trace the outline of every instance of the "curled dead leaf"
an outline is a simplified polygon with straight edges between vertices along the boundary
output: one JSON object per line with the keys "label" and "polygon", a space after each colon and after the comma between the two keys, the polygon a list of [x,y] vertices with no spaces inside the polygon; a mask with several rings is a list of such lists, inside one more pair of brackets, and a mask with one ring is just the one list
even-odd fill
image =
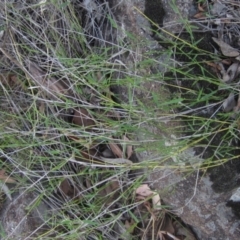
{"label": "curled dead leaf", "polygon": [[161,202],[160,195],[155,191],[151,190],[149,186],[146,184],[144,184],[140,186],[136,189],[135,193],[140,196],[145,198],[151,197],[152,199],[153,208],[157,210],[159,210],[161,207]]}
{"label": "curled dead leaf", "polygon": [[118,157],[121,158],[123,157],[123,152],[122,151],[118,145],[114,143],[110,143],[108,144],[113,153]]}
{"label": "curled dead leaf", "polygon": [[238,62],[234,63],[227,69],[228,70],[223,72],[222,81],[228,83],[232,82],[240,73],[240,66]]}
{"label": "curled dead leaf", "polygon": [[219,39],[212,37],[213,41],[219,46],[223,55],[229,57],[235,57],[239,56],[239,51],[236,49],[232,47],[223,41]]}
{"label": "curled dead leaf", "polygon": [[135,193],[141,196],[148,197],[152,195],[153,193],[153,192],[147,184],[144,184],[142,185],[137,188]]}

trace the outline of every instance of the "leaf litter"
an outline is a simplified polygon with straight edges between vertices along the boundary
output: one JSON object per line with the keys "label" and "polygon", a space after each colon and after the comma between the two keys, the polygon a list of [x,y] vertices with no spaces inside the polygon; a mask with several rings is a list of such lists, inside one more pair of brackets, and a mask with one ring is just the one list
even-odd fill
{"label": "leaf litter", "polygon": [[[170,226],[174,226],[170,222],[164,225],[164,228],[160,227],[160,224],[168,218],[166,214],[162,218],[160,212],[163,210],[160,195],[156,192],[150,189],[147,184],[143,184],[136,189],[134,194],[129,195],[128,201],[134,201],[137,205],[136,209],[133,209],[130,215],[135,215],[135,217],[130,217],[127,219],[122,218],[115,224],[114,228],[117,233],[122,236],[126,235],[128,238],[136,235],[140,237],[142,233],[149,236],[152,234],[152,226],[156,232],[155,236],[161,236],[162,239],[169,239],[167,238],[178,239],[178,238],[174,236],[177,230],[173,230],[170,234]],[[76,163],[89,162],[92,166],[100,164],[105,165],[111,169],[116,166],[128,167],[130,172],[131,167],[134,163],[130,160],[134,152],[130,139],[125,135],[119,138],[115,138],[111,137],[104,145],[102,143],[92,142],[89,144],[85,144],[84,136],[72,135],[64,134],[73,144],[79,144],[79,156],[75,157]],[[127,178],[125,180],[115,179],[103,180],[106,178],[103,173],[99,179],[99,176],[96,180],[79,177],[77,180],[68,176],[64,177],[56,190],[59,195],[59,198],[66,202],[71,203],[84,201],[84,192],[88,192],[93,194],[93,189],[96,193],[95,181],[100,182],[98,192],[94,198],[98,199],[102,205],[111,209],[115,209],[115,201],[123,208],[126,207],[121,198],[121,194],[125,191],[127,191],[127,185],[123,187],[121,181],[128,181]],[[73,110],[72,123],[85,130],[92,131],[98,124],[94,117],[89,112],[86,108],[80,107]],[[15,180],[5,174],[4,170],[1,170],[1,179],[8,183],[15,183]],[[42,78],[42,72],[40,76],[40,69],[33,74],[35,79],[41,76],[39,81],[34,82],[38,84],[45,84]],[[44,102],[40,102],[39,107],[40,114],[45,114],[47,106]],[[83,167],[74,167],[77,174],[85,171],[89,171],[88,167],[81,166]],[[102,153],[107,150],[110,151],[110,157],[104,157]],[[54,88],[51,84],[51,90],[56,90],[59,94],[66,91],[60,91],[58,87]],[[7,188],[2,187],[6,194],[11,200],[11,196]],[[141,219],[144,215],[145,223],[144,225]],[[141,213],[139,216],[138,209],[141,208]],[[154,226],[156,225],[159,226],[157,230]],[[16,76],[12,79],[17,80]],[[145,218],[147,214],[149,218]],[[34,69],[38,69],[36,66]],[[136,222],[136,218],[139,220]],[[143,207],[138,206],[139,204]]]}
{"label": "leaf litter", "polygon": [[[207,3],[206,1],[202,3],[198,3],[198,13],[194,17],[199,20],[205,19],[212,28],[212,29],[217,28],[218,31],[212,39],[218,48],[217,53],[219,55],[223,54],[218,61],[214,62],[208,62],[207,64],[212,67],[213,71],[218,75],[219,80],[225,84],[225,87],[221,85],[221,89],[229,89],[233,83],[237,87],[235,88],[239,89],[239,82],[238,78],[240,73],[240,50],[239,52],[240,45],[236,43],[235,37],[238,26],[237,18],[239,10],[239,4],[234,1],[227,1],[220,0]],[[225,112],[232,112],[232,117],[235,119],[236,115],[235,113],[239,112],[238,101],[239,98],[237,94],[233,92],[230,92],[227,98],[223,102],[222,107]],[[228,34],[224,32],[225,28]],[[234,26],[235,28],[231,27]]]}

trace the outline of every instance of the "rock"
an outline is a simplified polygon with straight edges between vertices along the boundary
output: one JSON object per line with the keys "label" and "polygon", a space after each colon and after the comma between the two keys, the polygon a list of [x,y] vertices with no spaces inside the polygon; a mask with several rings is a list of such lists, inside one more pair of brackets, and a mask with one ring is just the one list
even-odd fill
{"label": "rock", "polygon": [[25,192],[18,193],[20,194],[15,193],[12,201],[7,201],[0,215],[1,222],[2,228],[4,232],[0,234],[2,235],[0,239],[6,239],[6,235],[10,239],[15,240],[19,240],[32,239],[45,230],[48,229],[45,220],[47,217],[49,208],[46,204],[42,202],[32,209],[32,210],[27,208],[31,206],[37,199],[38,195],[32,192]]}
{"label": "rock", "polygon": [[[203,177],[194,165],[199,159],[194,156],[194,149],[190,149],[183,154],[193,159],[193,162],[189,161],[189,173],[184,173],[181,171],[187,162],[181,161],[179,167],[176,167],[176,162],[169,160],[163,167],[163,163],[153,173],[151,169],[145,169],[153,188],[158,190],[163,201],[172,207],[172,211],[180,217],[186,223],[191,225],[199,239],[204,240],[226,240],[239,239],[239,233],[240,221],[234,214],[230,207],[226,206],[227,202],[229,206],[236,205],[232,200],[234,195],[233,189],[226,190],[216,193],[211,187],[220,184],[210,180],[210,173],[206,174]],[[184,27],[184,20],[193,15],[196,11],[196,4],[191,0],[185,0],[173,1],[164,0],[160,1],[148,1],[145,13],[151,19],[163,27],[164,30],[172,34],[181,33]],[[150,25],[134,7],[135,6],[143,12],[144,9],[142,5],[144,1],[126,1],[122,6],[121,12],[124,13],[125,18],[118,17],[120,24],[124,24],[126,30],[137,35],[140,43],[142,39],[151,39],[150,43],[154,42],[151,38],[152,33],[149,30]],[[135,98],[139,98],[146,103],[149,91],[161,92],[162,84],[149,80],[146,84],[144,81],[141,90],[134,93]],[[161,161],[162,157],[153,148],[152,144],[147,145],[147,142],[144,146],[146,150],[137,154],[139,161]],[[170,137],[164,133],[163,126],[168,126],[161,124],[153,126],[146,124],[140,125],[154,136],[158,136],[160,142]],[[157,2],[160,8],[156,11],[161,11],[165,17],[162,20],[162,16],[151,15],[153,10],[149,9],[151,2],[156,7]],[[140,56],[150,50],[150,45],[139,48],[138,52]],[[135,64],[140,59],[136,54],[134,63],[130,58],[121,60],[124,62],[128,61],[128,66]],[[128,102],[127,96],[123,94],[126,90],[120,89],[120,99]],[[139,134],[137,138],[138,142],[146,142],[146,135]],[[162,48],[155,41],[155,45],[155,49]],[[158,56],[157,59],[165,59],[164,57]],[[166,121],[164,124],[174,124]],[[175,7],[172,6],[173,2],[175,2]],[[154,70],[160,70],[159,67]],[[171,165],[175,166],[171,169]]]}
{"label": "rock", "polygon": [[216,193],[212,188],[212,183],[209,178],[209,176],[205,176],[201,177],[196,171],[189,176],[185,177],[177,172],[176,170],[166,169],[164,171],[160,170],[152,173],[150,179],[153,183],[152,187],[159,190],[162,198],[172,207],[172,211],[178,215],[184,222],[194,227],[194,229],[200,240],[214,239],[219,240],[238,239],[239,234],[238,229],[240,226],[240,222],[232,212],[231,209],[226,206],[226,204],[231,194],[229,193]]}

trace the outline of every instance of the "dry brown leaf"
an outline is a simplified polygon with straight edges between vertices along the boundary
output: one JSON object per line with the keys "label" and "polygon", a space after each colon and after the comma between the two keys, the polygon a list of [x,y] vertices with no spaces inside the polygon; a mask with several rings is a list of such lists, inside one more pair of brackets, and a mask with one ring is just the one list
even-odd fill
{"label": "dry brown leaf", "polygon": [[221,68],[218,63],[210,62],[204,62],[209,66],[210,66],[215,73],[219,74],[221,72]]}
{"label": "dry brown leaf", "polygon": [[239,56],[239,54],[238,50],[230,46],[230,45],[219,39],[212,37],[213,41],[219,46],[223,55],[229,57],[235,57]]}
{"label": "dry brown leaf", "polygon": [[82,108],[79,108],[75,110],[72,122],[77,125],[85,127],[91,127],[95,126],[95,122],[86,109]]}
{"label": "dry brown leaf", "polygon": [[2,180],[6,183],[16,183],[16,181],[12,178],[6,175],[6,174],[4,169],[3,169],[1,170],[0,171],[0,180]]}
{"label": "dry brown leaf", "polygon": [[68,89],[66,85],[61,81],[58,80],[54,77],[49,78],[45,72],[39,68],[37,64],[33,62],[28,61],[28,67],[29,73],[33,81],[45,91],[49,97],[55,97],[55,94],[62,94],[69,95]]}
{"label": "dry brown leaf", "polygon": [[20,82],[17,76],[13,74],[9,74],[8,77],[8,82],[11,88],[12,87],[13,87],[17,85],[20,85]]}
{"label": "dry brown leaf", "polygon": [[205,19],[206,17],[206,13],[204,12],[200,12],[196,14],[192,17],[199,19]]}
{"label": "dry brown leaf", "polygon": [[232,63],[232,59],[223,59],[222,58],[221,63],[227,65],[231,65]]}
{"label": "dry brown leaf", "polygon": [[202,5],[199,3],[198,4],[198,9],[200,12],[204,12],[205,10],[204,9],[204,5],[200,6]]}
{"label": "dry brown leaf", "polygon": [[120,191],[115,191],[120,188],[119,181],[116,179],[112,179],[110,182],[106,183],[104,187],[98,192],[97,197],[104,198],[105,200],[104,204],[108,204],[111,203],[117,199],[119,192]]}
{"label": "dry brown leaf", "polygon": [[10,89],[17,88],[23,89],[24,85],[15,74],[11,73],[3,73],[1,74],[0,75],[0,80],[3,85],[12,88]]}
{"label": "dry brown leaf", "polygon": [[67,178],[65,178],[61,183],[59,188],[64,195],[66,198],[66,196],[70,198],[71,199],[81,198],[80,197],[79,190],[73,185],[70,184],[70,180]]}
{"label": "dry brown leaf", "polygon": [[97,151],[96,149],[88,149],[88,151],[80,151],[81,157],[78,159],[81,160],[91,162],[93,160],[98,160]]}
{"label": "dry brown leaf", "polygon": [[115,190],[119,189],[120,185],[119,186],[119,181],[116,179],[111,180],[110,182],[106,183],[104,187],[100,190],[98,194],[102,197],[106,197],[107,195],[111,195]]}
{"label": "dry brown leaf", "polygon": [[75,197],[74,196],[74,192],[73,188],[70,184],[68,179],[67,178],[63,180],[60,185],[60,189],[64,194],[65,195],[71,198]]}
{"label": "dry brown leaf", "polygon": [[[132,156],[133,150],[133,149],[132,145],[127,145],[126,149],[127,151],[127,159],[128,159]],[[129,140],[124,134],[123,139],[125,142],[129,142]]]}
{"label": "dry brown leaf", "polygon": [[130,221],[126,220],[125,222],[125,226],[127,230],[129,233],[133,233],[135,228],[135,223],[132,218]]}
{"label": "dry brown leaf", "polygon": [[135,193],[140,196],[145,198],[150,197],[152,198],[153,209],[159,210],[161,207],[161,202],[160,195],[156,192],[150,189],[150,187],[146,184],[144,184],[142,185],[137,188]]}
{"label": "dry brown leaf", "polygon": [[123,157],[123,152],[122,151],[118,145],[114,143],[110,143],[108,144],[113,153],[118,157],[121,158]]}

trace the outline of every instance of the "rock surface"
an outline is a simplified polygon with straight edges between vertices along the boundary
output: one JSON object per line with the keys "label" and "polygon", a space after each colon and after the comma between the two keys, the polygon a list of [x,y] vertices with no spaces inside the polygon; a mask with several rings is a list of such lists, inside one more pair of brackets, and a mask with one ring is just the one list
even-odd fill
{"label": "rock surface", "polygon": [[32,209],[27,209],[33,206],[38,197],[36,193],[30,192],[22,192],[20,193],[14,193],[12,201],[8,200],[5,204],[1,213],[0,217],[2,225],[1,229],[5,230],[1,233],[0,239],[7,239],[5,238],[7,235],[8,239],[21,240],[34,239],[38,234],[47,229],[45,221],[47,219],[47,215],[50,214],[48,206],[42,202],[34,205],[38,205]]}
{"label": "rock surface", "polygon": [[[191,225],[195,231],[199,239],[204,240],[226,240],[239,239],[240,230],[240,221],[233,213],[230,207],[226,206],[233,193],[235,193],[233,189],[226,190],[222,192],[216,193],[211,186],[215,184],[210,179],[209,173],[202,176],[200,172],[193,169],[191,174],[180,173],[179,169],[168,168],[167,165],[174,164],[168,161],[164,168],[161,166],[148,176],[153,188],[158,189],[162,198],[166,204],[172,206],[172,210],[186,223]],[[193,15],[196,10],[196,4],[191,0],[176,0],[175,10],[172,6],[172,1],[163,0],[159,2],[159,11],[164,14],[164,18],[153,16],[153,20],[159,25],[163,24],[163,29],[171,33],[179,33],[183,30],[184,24],[183,20]],[[145,48],[140,49],[138,53],[141,55],[144,51],[148,51],[153,45],[155,49],[162,48],[151,38],[152,34],[148,31],[150,25],[136,9],[137,8],[144,12],[144,1],[128,1],[125,7],[127,7],[125,22],[123,21],[128,31],[133,32],[140,37],[149,39],[151,43]],[[146,95],[151,90],[161,92],[162,85],[150,81],[142,87],[145,91],[135,93],[135,96],[147,100]],[[151,150],[138,153],[138,157],[140,161],[161,159],[161,156],[157,155],[154,151]],[[163,139],[166,137],[160,127],[156,126],[155,127],[144,125],[147,130],[155,134],[161,135]],[[145,136],[139,136],[138,140],[141,141]],[[148,7],[147,14],[151,14],[151,10]],[[195,158],[193,150],[193,155],[188,158]],[[153,6],[156,10],[156,1]],[[157,60],[161,59],[160,55]]]}

